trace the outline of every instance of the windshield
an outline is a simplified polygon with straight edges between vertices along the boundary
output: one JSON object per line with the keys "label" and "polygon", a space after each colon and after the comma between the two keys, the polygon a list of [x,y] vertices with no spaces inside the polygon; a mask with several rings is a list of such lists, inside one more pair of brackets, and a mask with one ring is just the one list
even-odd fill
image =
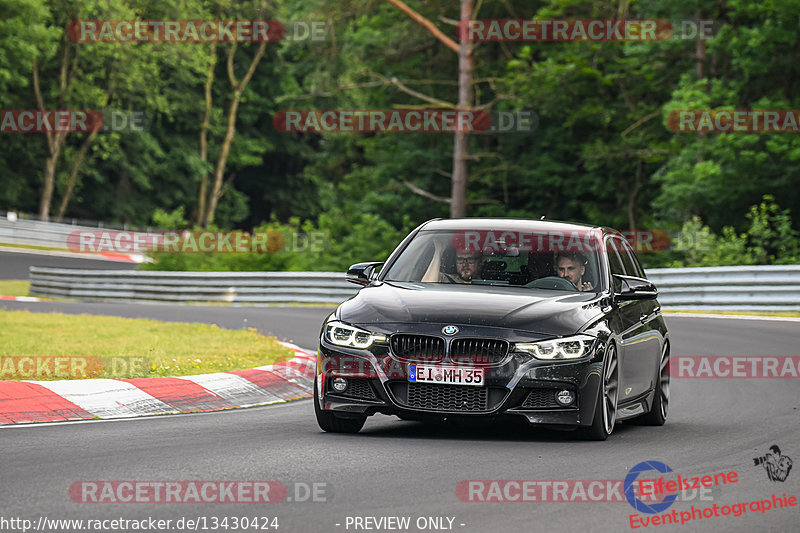
{"label": "windshield", "polygon": [[523,232],[480,230],[456,231],[421,231],[403,251],[387,272],[384,281],[451,284],[497,285],[569,291],[602,291],[599,273],[596,239],[589,231],[582,230],[573,235],[568,232]]}

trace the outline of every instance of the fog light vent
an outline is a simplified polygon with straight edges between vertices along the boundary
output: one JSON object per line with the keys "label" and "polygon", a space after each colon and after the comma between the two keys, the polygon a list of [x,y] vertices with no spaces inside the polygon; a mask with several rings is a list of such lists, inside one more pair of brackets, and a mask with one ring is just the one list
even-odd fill
{"label": "fog light vent", "polygon": [[346,379],[340,377],[336,377],[331,380],[331,385],[334,390],[338,392],[343,392],[348,388],[348,383]]}
{"label": "fog light vent", "polygon": [[575,399],[575,395],[573,391],[565,389],[557,392],[556,399],[559,404],[563,406],[568,406],[574,403]]}

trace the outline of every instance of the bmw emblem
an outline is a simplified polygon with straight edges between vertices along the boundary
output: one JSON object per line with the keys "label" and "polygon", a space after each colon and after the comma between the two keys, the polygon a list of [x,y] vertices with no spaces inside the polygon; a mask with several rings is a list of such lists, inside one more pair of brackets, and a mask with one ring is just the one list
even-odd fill
{"label": "bmw emblem", "polygon": [[459,332],[459,328],[457,326],[453,325],[449,325],[442,328],[442,332],[446,335],[451,336],[456,334]]}

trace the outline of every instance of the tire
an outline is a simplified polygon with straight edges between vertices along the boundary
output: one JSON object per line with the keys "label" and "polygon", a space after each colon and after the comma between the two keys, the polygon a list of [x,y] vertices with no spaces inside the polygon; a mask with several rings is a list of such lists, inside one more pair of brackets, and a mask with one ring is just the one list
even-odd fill
{"label": "tire", "polygon": [[665,424],[668,411],[670,396],[670,386],[669,363],[670,357],[669,346],[666,342],[663,348],[656,377],[656,388],[651,408],[649,412],[635,419],[636,423],[643,425],[654,426],[661,426]]}
{"label": "tire", "polygon": [[337,433],[358,433],[362,428],[366,421],[367,416],[361,416],[357,418],[339,418],[334,413],[322,410],[319,405],[319,394],[317,388],[317,380],[314,378],[314,390],[313,399],[316,418],[318,424],[321,429],[326,432]]}
{"label": "tire", "polygon": [[619,367],[616,349],[614,344],[610,344],[604,359],[603,369],[592,426],[582,429],[582,437],[587,440],[605,441],[612,432],[616,422],[619,378]]}

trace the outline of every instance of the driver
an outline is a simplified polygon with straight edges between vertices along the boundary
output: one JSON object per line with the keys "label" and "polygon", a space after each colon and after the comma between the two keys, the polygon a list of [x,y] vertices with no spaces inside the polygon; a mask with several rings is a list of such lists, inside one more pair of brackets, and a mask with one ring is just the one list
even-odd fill
{"label": "driver", "polygon": [[432,258],[421,280],[423,282],[454,283],[470,284],[473,280],[481,277],[485,263],[484,255],[479,251],[466,249],[462,247],[455,246],[456,260],[456,275],[452,275],[442,271],[442,260],[448,249],[453,250],[452,245],[447,238],[441,238],[433,241],[434,249]]}
{"label": "driver", "polygon": [[576,252],[558,252],[557,257],[556,273],[559,277],[564,278],[571,282],[577,287],[579,291],[588,291],[593,290],[591,283],[582,279],[588,262],[583,254]]}
{"label": "driver", "polygon": [[485,261],[483,254],[479,252],[463,251],[458,251],[456,255],[456,267],[457,275],[453,276],[446,273],[441,273],[442,281],[449,281],[455,283],[472,283],[472,279],[480,277]]}

